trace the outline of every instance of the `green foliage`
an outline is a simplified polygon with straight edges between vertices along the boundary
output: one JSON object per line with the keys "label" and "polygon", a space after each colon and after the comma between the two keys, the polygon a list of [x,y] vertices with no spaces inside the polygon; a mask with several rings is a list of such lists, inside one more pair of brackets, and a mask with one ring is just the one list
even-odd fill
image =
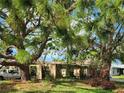
{"label": "green foliage", "polygon": [[23,64],[26,63],[24,64],[30,63],[31,57],[31,56],[27,51],[23,50],[19,50],[17,54],[15,56],[16,59],[19,63]]}
{"label": "green foliage", "polygon": [[[115,24],[121,24],[123,23],[124,13],[123,4],[122,6],[123,1],[121,0],[77,0],[73,10],[71,12],[67,12],[69,7],[70,8],[74,1],[72,0],[64,1],[66,0],[0,0],[0,8],[3,9],[6,7],[7,12],[7,16],[5,20],[6,24],[8,25],[9,29],[6,29],[6,27],[3,27],[3,31],[1,35],[3,39],[4,42],[8,45],[16,45],[19,49],[23,47],[23,48],[31,50],[34,54],[38,54],[40,45],[42,45],[45,40],[49,38],[53,38],[43,47],[45,49],[49,48],[51,50],[57,50],[67,48],[67,56],[69,60],[74,56],[73,50],[76,50],[77,54],[79,54],[79,52],[84,50],[87,54],[80,54],[81,57],[84,58],[87,56],[95,56],[99,53],[102,52],[102,48],[98,47],[98,45],[103,45],[107,47],[111,46],[110,42],[113,38],[115,34],[116,30],[115,28]],[[27,62],[27,60],[24,56],[24,55],[28,54],[27,55],[30,60],[29,54],[24,51],[20,52],[20,50],[17,55],[16,55],[19,62],[21,62],[21,58],[17,57],[23,55],[24,60],[23,62]],[[71,27],[71,24],[74,24],[74,27]],[[76,23],[72,22],[73,20],[77,22]],[[74,17],[72,14],[73,12],[75,15]],[[84,34],[79,35],[80,32]],[[49,34],[48,38],[45,37]],[[37,25],[38,21],[40,23]],[[83,30],[84,30],[85,33],[83,33]]]}
{"label": "green foliage", "polygon": [[[24,22],[23,24],[24,20],[24,19],[26,15],[24,11],[22,10],[16,11],[16,9],[14,10],[13,8],[11,11],[10,9],[9,15],[6,20],[6,21],[8,24],[9,25],[10,25],[12,30],[14,31],[12,32],[18,33],[22,31],[25,31],[24,26]],[[17,14],[18,14],[18,15],[17,16]]]}
{"label": "green foliage", "polygon": [[57,25],[60,29],[64,29],[69,27],[69,22],[70,24],[69,19],[68,15],[67,15],[64,7],[60,4],[53,4],[52,8],[53,6],[53,15],[57,16],[56,17],[56,21]]}
{"label": "green foliage", "polygon": [[12,5],[16,7],[14,8],[20,9],[18,8],[26,9],[27,7],[31,7],[33,2],[32,1],[34,0],[12,0]]}
{"label": "green foliage", "polygon": [[12,0],[0,0],[0,7],[4,8],[8,8],[11,7],[12,3]]}
{"label": "green foliage", "polygon": [[27,8],[25,7],[31,7],[33,3],[33,0],[0,0],[0,6],[3,8],[7,8],[9,9],[13,7],[20,9],[18,8],[25,9]]}
{"label": "green foliage", "polygon": [[10,44],[14,45],[12,44],[17,43],[16,39],[18,39],[16,37],[10,34],[6,35],[7,37],[4,38],[6,43],[12,45]]}
{"label": "green foliage", "polygon": [[0,40],[0,53],[4,53],[5,50],[6,52],[7,44],[5,42]]}
{"label": "green foliage", "polygon": [[46,14],[47,11],[48,13],[48,0],[35,0],[37,1],[33,1],[35,2],[37,11],[42,15]]}
{"label": "green foliage", "polygon": [[120,59],[121,62],[124,63],[124,44],[121,44],[121,45],[117,47],[116,51],[114,52],[114,56],[116,59]]}
{"label": "green foliage", "polygon": [[90,54],[94,56],[97,55],[97,51],[92,51],[94,50],[90,51]]}

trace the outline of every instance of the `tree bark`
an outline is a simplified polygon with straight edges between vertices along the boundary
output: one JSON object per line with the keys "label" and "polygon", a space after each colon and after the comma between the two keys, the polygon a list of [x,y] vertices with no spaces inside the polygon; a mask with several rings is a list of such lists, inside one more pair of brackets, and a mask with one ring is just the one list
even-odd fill
{"label": "tree bark", "polygon": [[110,71],[111,63],[106,63],[108,64],[105,64],[101,67],[100,72],[99,79],[100,77],[103,81],[104,80],[110,81]]}
{"label": "tree bark", "polygon": [[[111,46],[107,46],[103,45],[101,49],[100,59],[102,62],[102,66],[101,64],[99,79],[100,77],[103,81],[104,80],[110,81],[110,71],[112,59],[112,47]],[[109,45],[111,45],[111,42],[110,43]],[[111,41],[111,39],[109,40]]]}
{"label": "tree bark", "polygon": [[30,80],[29,65],[22,65],[20,66],[21,74],[21,80],[24,81]]}

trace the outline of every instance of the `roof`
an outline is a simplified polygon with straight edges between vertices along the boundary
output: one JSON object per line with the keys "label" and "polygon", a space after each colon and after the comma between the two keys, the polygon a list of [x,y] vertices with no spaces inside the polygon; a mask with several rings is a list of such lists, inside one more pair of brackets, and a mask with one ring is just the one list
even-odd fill
{"label": "roof", "polygon": [[88,67],[90,65],[84,64],[80,64],[74,63],[68,64],[64,62],[50,62],[52,63],[47,63],[45,64],[56,65],[70,65],[75,66],[73,65],[77,66],[81,66]]}
{"label": "roof", "polygon": [[124,68],[124,64],[120,65],[112,65],[112,68]]}

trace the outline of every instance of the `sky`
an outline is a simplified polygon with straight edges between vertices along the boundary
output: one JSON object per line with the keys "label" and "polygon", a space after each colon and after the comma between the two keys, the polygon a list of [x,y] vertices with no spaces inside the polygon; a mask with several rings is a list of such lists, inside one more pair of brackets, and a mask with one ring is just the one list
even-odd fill
{"label": "sky", "polygon": [[[45,61],[50,62],[54,61],[54,59],[61,59],[59,60],[64,59],[64,55],[60,55],[62,56],[56,55],[48,54],[46,57]],[[44,56],[43,54],[40,59],[43,60]]]}

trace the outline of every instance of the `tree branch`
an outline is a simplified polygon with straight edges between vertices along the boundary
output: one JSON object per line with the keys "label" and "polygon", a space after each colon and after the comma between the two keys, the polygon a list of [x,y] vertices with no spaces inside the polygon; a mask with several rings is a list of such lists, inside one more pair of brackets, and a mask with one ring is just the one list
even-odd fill
{"label": "tree branch", "polygon": [[71,6],[65,11],[68,13],[69,13],[75,9],[76,7],[77,2],[75,0],[75,2],[71,4]]}
{"label": "tree branch", "polygon": [[46,36],[45,40],[40,44],[40,47],[37,54],[33,55],[32,63],[35,59],[35,62],[42,54],[44,49],[45,49],[47,42],[47,41],[51,40],[48,38],[50,34],[49,32]]}
{"label": "tree branch", "polygon": [[40,18],[36,21],[38,22],[36,26],[33,22],[31,22],[33,25],[33,27],[27,30],[27,31],[24,35],[25,38],[28,34],[29,36],[29,33],[33,32],[35,28],[38,28],[36,27],[40,26],[41,20],[41,16],[38,17]]}
{"label": "tree branch", "polygon": [[9,55],[1,54],[0,52],[0,58],[11,59],[15,59],[13,56]]}
{"label": "tree branch", "polygon": [[0,65],[5,66],[12,66],[23,67],[24,64],[21,64],[16,61],[2,61],[4,62],[0,62]]}

